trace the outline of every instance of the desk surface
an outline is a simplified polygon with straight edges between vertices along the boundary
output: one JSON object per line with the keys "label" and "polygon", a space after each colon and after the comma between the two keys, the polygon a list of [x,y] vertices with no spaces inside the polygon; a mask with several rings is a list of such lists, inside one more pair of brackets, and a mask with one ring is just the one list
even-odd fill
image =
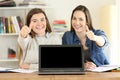
{"label": "desk surface", "polygon": [[0,73],[0,80],[120,80],[120,72],[104,72],[100,73],[90,72],[86,72],[86,74],[84,75],[39,75],[36,73],[26,73],[28,74],[24,73],[26,74],[22,73]]}

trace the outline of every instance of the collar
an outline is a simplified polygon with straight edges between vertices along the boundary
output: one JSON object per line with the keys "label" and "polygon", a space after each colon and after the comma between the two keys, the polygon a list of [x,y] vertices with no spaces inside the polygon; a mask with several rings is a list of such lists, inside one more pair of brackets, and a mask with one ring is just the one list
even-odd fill
{"label": "collar", "polygon": [[[81,42],[75,32],[73,32],[73,41],[78,43],[79,45]],[[91,43],[91,41],[87,36],[86,40],[86,44],[88,47]]]}
{"label": "collar", "polygon": [[51,33],[46,32],[45,36],[42,36],[36,35],[36,37],[42,37],[49,38],[50,34]]}

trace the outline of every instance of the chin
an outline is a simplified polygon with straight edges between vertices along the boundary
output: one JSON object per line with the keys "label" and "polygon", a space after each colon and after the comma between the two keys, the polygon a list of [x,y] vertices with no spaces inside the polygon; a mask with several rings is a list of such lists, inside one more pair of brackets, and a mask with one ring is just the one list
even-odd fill
{"label": "chin", "polygon": [[76,32],[82,32],[82,30],[80,29],[75,29]]}

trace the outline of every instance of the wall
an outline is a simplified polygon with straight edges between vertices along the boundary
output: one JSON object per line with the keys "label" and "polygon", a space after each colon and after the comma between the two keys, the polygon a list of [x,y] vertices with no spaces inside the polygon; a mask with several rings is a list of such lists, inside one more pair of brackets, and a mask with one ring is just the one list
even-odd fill
{"label": "wall", "polygon": [[117,16],[118,16],[117,19],[118,29],[117,27],[118,31],[117,29],[118,33],[119,34],[115,36],[118,36],[118,42],[117,42],[119,50],[118,48],[118,50],[117,57],[118,55],[117,59],[119,59],[117,61],[120,66],[120,0],[116,0],[117,12],[118,13]]}
{"label": "wall", "polygon": [[54,7],[55,9],[55,13],[54,17],[58,19],[66,19],[66,20],[68,23],[69,24],[71,13],[74,8],[78,5],[83,4],[81,5],[86,5],[89,9],[93,20],[93,24],[95,27],[99,27],[100,25],[100,7],[106,5],[114,4],[115,3],[114,0],[91,0],[93,1],[89,0],[59,0],[61,1],[55,0],[50,0],[50,3],[49,0],[45,0],[47,4]]}
{"label": "wall", "polygon": [[110,63],[113,64],[118,64],[117,60],[118,61],[117,56],[118,58],[118,56],[117,52],[118,54],[118,35],[117,37],[118,33],[117,16],[117,9],[116,5],[108,5],[110,6],[106,5],[108,6],[103,6],[101,9],[101,22],[100,20],[101,24],[101,27],[106,33],[108,37],[110,45],[109,43],[109,51],[108,49],[106,53],[109,53],[107,54],[110,60]]}
{"label": "wall", "polygon": [[[72,10],[78,5],[83,4],[81,5],[85,5],[89,8],[93,21],[93,25],[97,28],[99,28],[100,24],[100,7],[106,5],[115,4],[115,0],[91,0],[93,1],[89,0],[41,0],[41,1],[46,3],[47,5],[52,7],[51,12],[54,13],[49,16],[51,20],[51,21],[55,19],[65,19],[67,22],[69,27],[69,23],[71,15]],[[23,1],[24,0],[15,0],[17,4]]]}

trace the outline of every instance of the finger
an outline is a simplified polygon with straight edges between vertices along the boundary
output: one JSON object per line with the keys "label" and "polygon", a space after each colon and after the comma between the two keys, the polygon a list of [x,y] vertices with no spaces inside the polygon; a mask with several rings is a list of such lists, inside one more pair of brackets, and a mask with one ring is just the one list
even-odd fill
{"label": "finger", "polygon": [[89,32],[90,31],[87,25],[86,26],[86,32]]}
{"label": "finger", "polygon": [[96,68],[96,66],[91,64],[89,64],[87,68],[88,69],[90,69],[91,70]]}
{"label": "finger", "polygon": [[96,66],[93,62],[89,62],[90,65]]}
{"label": "finger", "polygon": [[24,31],[25,33],[29,33],[30,30],[28,26],[24,26]]}

